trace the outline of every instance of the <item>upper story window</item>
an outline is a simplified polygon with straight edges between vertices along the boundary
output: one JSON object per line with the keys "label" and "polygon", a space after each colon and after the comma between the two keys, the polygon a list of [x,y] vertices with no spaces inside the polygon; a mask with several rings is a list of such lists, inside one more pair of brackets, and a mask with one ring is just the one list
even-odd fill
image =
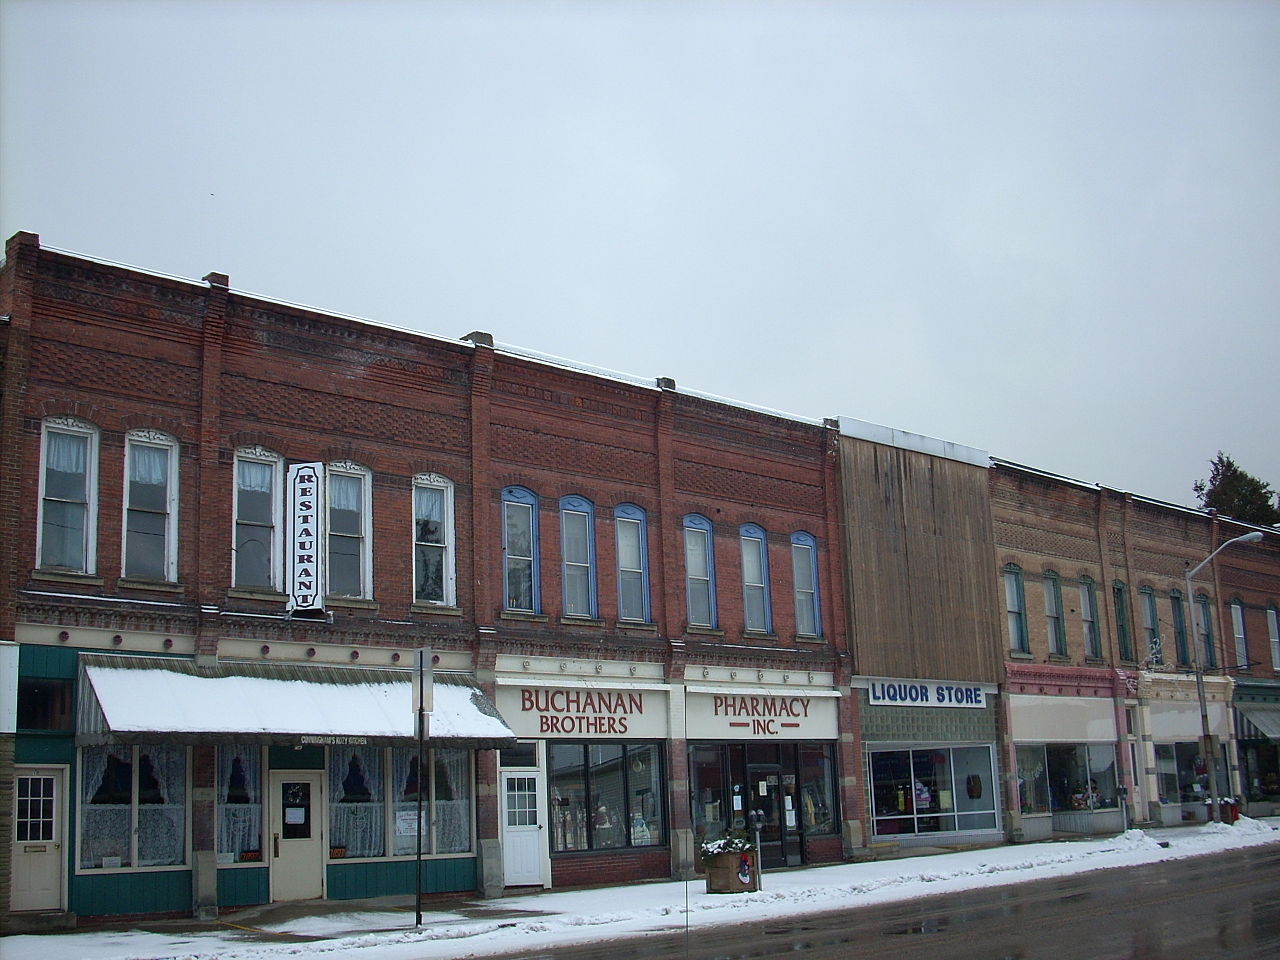
{"label": "upper story window", "polygon": [[1280,672],[1280,613],[1274,605],[1267,609],[1267,616],[1269,639],[1273,669]]}
{"label": "upper story window", "polygon": [[125,461],[125,516],[123,573],[125,577],[164,581],[177,581],[178,443],[173,437],[155,430],[132,430],[126,436]]}
{"label": "upper story window", "polygon": [[1173,626],[1175,641],[1177,665],[1190,665],[1190,652],[1183,596],[1180,591],[1173,589],[1170,593]]}
{"label": "upper story window", "polygon": [[413,479],[413,494],[414,602],[451,606],[456,604],[454,547],[453,484],[447,478],[433,473],[416,475]]}
{"label": "upper story window", "polygon": [[523,487],[514,486],[503,489],[504,608],[513,611],[532,613],[540,612],[538,557],[538,536],[537,497],[533,492]]}
{"label": "upper story window", "polygon": [[1043,584],[1044,602],[1049,650],[1051,654],[1062,656],[1067,654],[1065,633],[1062,612],[1061,583],[1059,575],[1053,571],[1046,571],[1043,576]]}
{"label": "upper story window", "polygon": [[797,635],[815,638],[821,634],[819,607],[817,553],[816,539],[808,533],[798,532],[791,535],[791,549]]}
{"label": "upper story window", "polygon": [[326,472],[327,504],[328,594],[333,596],[372,599],[371,557],[371,474],[365,467],[350,461],[339,461],[328,464]]}
{"label": "upper story window", "polygon": [[1230,606],[1236,655],[1236,665],[1239,670],[1249,670],[1249,658],[1248,654],[1244,610],[1243,602],[1237,599],[1231,602]]}
{"label": "upper story window", "polygon": [[1097,611],[1096,590],[1094,581],[1088,577],[1082,577],[1079,582],[1079,586],[1082,626],[1086,657],[1099,660],[1102,656],[1101,640],[1097,620]]}
{"label": "upper story window", "polygon": [[647,533],[647,520],[645,511],[632,504],[620,504],[614,510],[617,551],[618,579],[618,619],[625,621],[650,622]]}
{"label": "upper story window", "polygon": [[1014,564],[1009,564],[1004,567],[1002,574],[1004,588],[1010,651],[1028,654],[1029,648],[1026,620],[1024,585],[1021,568]]}
{"label": "upper story window", "polygon": [[1200,644],[1201,666],[1205,670],[1216,669],[1217,663],[1216,652],[1214,647],[1211,617],[1211,606],[1209,598],[1205,594],[1200,594],[1195,598],[1198,643]]}
{"label": "upper story window", "polygon": [[684,516],[683,525],[685,550],[688,617],[690,626],[713,627],[717,626],[712,526],[708,518],[695,514]]}
{"label": "upper story window", "polygon": [[755,524],[746,524],[740,528],[740,545],[742,565],[745,628],[750,631],[768,633],[772,630],[769,585],[767,542],[765,531]]}
{"label": "upper story window", "polygon": [[579,496],[563,497],[560,503],[564,615],[571,617],[592,618],[596,616],[596,597],[594,507],[589,501]]}
{"label": "upper story window", "polygon": [[40,516],[37,528],[37,553],[39,567],[88,574],[95,573],[98,439],[98,431],[92,424],[72,417],[54,417],[44,420],[42,435],[40,487]]}
{"label": "upper story window", "polygon": [[280,589],[282,585],[282,552],[278,543],[282,520],[282,462],[280,456],[262,447],[246,447],[237,450],[235,462],[234,536],[233,553],[233,586],[243,588]]}
{"label": "upper story window", "polygon": [[1163,664],[1163,654],[1161,640],[1159,633],[1159,622],[1155,595],[1152,588],[1144,586],[1140,590],[1144,635],[1148,658],[1152,664]]}
{"label": "upper story window", "polygon": [[1135,660],[1130,625],[1130,614],[1128,603],[1126,585],[1121,581],[1113,581],[1112,591],[1117,637],[1121,660],[1131,662]]}

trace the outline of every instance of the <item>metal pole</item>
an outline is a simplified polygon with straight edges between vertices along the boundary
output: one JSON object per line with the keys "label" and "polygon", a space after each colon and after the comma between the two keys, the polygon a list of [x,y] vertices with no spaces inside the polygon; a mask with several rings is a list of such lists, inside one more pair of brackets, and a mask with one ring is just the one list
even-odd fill
{"label": "metal pole", "polygon": [[1212,561],[1217,554],[1233,544],[1259,541],[1264,536],[1260,530],[1225,541],[1197,566],[1188,570],[1185,576],[1187,599],[1191,606],[1193,663],[1200,711],[1202,742],[1201,750],[1207,761],[1212,822],[1221,822],[1216,766],[1218,755],[1211,732],[1208,716],[1200,646],[1201,634],[1198,609],[1192,585],[1192,578]]}
{"label": "metal pole", "polygon": [[426,789],[426,764],[424,758],[426,742],[426,703],[424,699],[422,687],[422,671],[424,671],[424,657],[418,657],[417,662],[417,742],[417,826],[415,830],[417,834],[417,856],[413,873],[413,925],[420,928],[422,924],[422,796]]}

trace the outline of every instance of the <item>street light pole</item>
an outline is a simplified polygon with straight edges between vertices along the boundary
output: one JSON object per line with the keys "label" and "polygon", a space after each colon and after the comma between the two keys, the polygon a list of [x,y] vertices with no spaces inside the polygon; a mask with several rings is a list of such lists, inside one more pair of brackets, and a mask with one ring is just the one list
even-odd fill
{"label": "street light pole", "polygon": [[1214,746],[1209,721],[1200,646],[1201,629],[1198,619],[1198,608],[1192,586],[1192,579],[1223,550],[1235,544],[1260,541],[1263,537],[1262,531],[1256,531],[1233,538],[1223,543],[1199,564],[1185,573],[1187,599],[1191,606],[1193,666],[1195,675],[1201,722],[1202,743],[1201,750],[1206,762],[1208,772],[1212,823],[1221,821],[1216,768],[1217,752]]}

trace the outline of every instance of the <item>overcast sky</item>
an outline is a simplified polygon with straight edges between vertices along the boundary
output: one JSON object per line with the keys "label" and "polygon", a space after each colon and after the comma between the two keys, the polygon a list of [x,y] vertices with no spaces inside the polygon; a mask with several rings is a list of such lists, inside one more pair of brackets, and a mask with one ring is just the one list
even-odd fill
{"label": "overcast sky", "polygon": [[977,447],[1004,459],[1178,503],[1195,504],[1191,487],[1220,448],[1273,486],[1280,486],[1280,309],[1280,2],[608,2],[237,2],[0,0],[0,232],[36,231],[46,246],[189,278],[225,271],[234,288],[452,338],[479,328],[508,343],[811,418],[845,415]]}

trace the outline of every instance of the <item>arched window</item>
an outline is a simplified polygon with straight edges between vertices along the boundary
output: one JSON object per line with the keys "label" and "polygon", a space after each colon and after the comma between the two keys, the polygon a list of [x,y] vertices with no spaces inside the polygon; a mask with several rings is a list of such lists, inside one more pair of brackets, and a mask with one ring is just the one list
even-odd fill
{"label": "arched window", "polygon": [[1042,580],[1049,652],[1055,656],[1067,656],[1065,629],[1063,621],[1060,577],[1054,570],[1044,572]]}
{"label": "arched window", "polygon": [[268,590],[279,590],[282,586],[282,554],[278,532],[281,528],[283,504],[282,483],[282,457],[270,450],[256,446],[238,448],[235,458],[233,569],[233,586],[241,588]]}
{"label": "arched window", "polygon": [[744,605],[744,624],[747,631],[768,633],[772,631],[767,542],[765,531],[757,524],[747,524],[740,527],[740,547],[742,563],[742,582]]}
{"label": "arched window", "polygon": [[414,562],[414,602],[451,606],[456,604],[454,545],[454,485],[448,478],[433,473],[416,474],[413,480],[414,514],[413,536]]}
{"label": "arched window", "polygon": [[538,533],[537,496],[525,487],[511,486],[502,491],[503,511],[504,609],[517,612],[540,613],[538,553]]}
{"label": "arched window", "polygon": [[154,430],[131,430],[126,437],[125,462],[125,523],[123,553],[123,574],[128,578],[174,582],[178,575],[177,526],[178,508],[178,442],[173,436]]}
{"label": "arched window", "polygon": [[49,417],[42,425],[39,507],[40,516],[37,526],[37,563],[41,568],[93,575],[96,565],[97,466],[99,430],[92,424],[74,417]]}
{"label": "arched window", "polygon": [[1010,650],[1019,653],[1029,653],[1029,646],[1026,621],[1025,597],[1022,573],[1020,566],[1010,563],[1003,568],[1002,575],[1004,589]]}
{"label": "arched window", "polygon": [[1183,594],[1174,588],[1170,593],[1173,626],[1175,641],[1177,664],[1188,667],[1191,663],[1189,642],[1186,619],[1186,613]]}
{"label": "arched window", "polygon": [[1124,582],[1117,580],[1112,584],[1112,595],[1115,614],[1115,621],[1121,661],[1131,662],[1135,661],[1130,624],[1130,615],[1127,588]]}
{"label": "arched window", "polygon": [[791,549],[797,635],[804,637],[817,637],[821,635],[821,625],[818,583],[817,548],[816,538],[805,532],[796,532],[791,535]]}
{"label": "arched window", "polygon": [[1249,670],[1250,663],[1247,646],[1244,603],[1237,597],[1230,604],[1236,660],[1236,665],[1239,670]]}
{"label": "arched window", "polygon": [[569,617],[595,618],[596,614],[596,584],[594,522],[594,508],[591,502],[580,496],[566,496],[560,502],[562,571],[564,614]]}
{"label": "arched window", "polygon": [[684,516],[683,523],[685,549],[688,616],[690,626],[713,627],[717,626],[712,525],[706,517],[696,514]]}
{"label": "arched window", "polygon": [[634,504],[625,503],[614,507],[615,528],[617,544],[618,608],[618,619],[624,621],[650,622],[649,582],[647,535],[647,519],[645,511]]}
{"label": "arched window", "polygon": [[1097,621],[1097,605],[1095,584],[1092,578],[1084,576],[1079,579],[1079,586],[1082,626],[1086,657],[1092,659],[1102,659],[1102,652],[1100,634]]}
{"label": "arched window", "polygon": [[337,596],[372,599],[371,475],[369,469],[350,461],[329,463],[327,470],[328,516],[328,593]]}

